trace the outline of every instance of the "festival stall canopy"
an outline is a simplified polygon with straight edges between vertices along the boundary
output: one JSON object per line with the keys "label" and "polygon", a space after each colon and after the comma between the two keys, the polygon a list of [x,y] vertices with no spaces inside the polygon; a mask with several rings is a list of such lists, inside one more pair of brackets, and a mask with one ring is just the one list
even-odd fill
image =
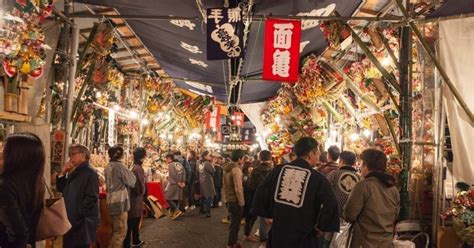
{"label": "festival stall canopy", "polygon": [[474,13],[474,0],[451,0],[446,2],[430,15],[426,18],[433,18],[450,16],[454,16],[464,14]]}
{"label": "festival stall canopy", "polygon": [[[157,59],[167,74],[174,78],[177,85],[192,91],[215,96],[219,101],[227,102],[229,91],[229,72],[230,64],[228,60],[206,60],[206,25],[203,20],[206,14],[206,9],[223,7],[223,1],[185,1],[165,0],[161,1],[147,0],[128,1],[124,0],[77,0],[82,3],[116,8],[121,15],[148,16],[161,16],[196,17],[196,19],[187,20],[153,19],[128,19],[127,22],[149,50]],[[240,76],[244,78],[252,77],[244,82],[240,103],[258,102],[263,101],[275,95],[281,83],[261,80],[263,51],[264,23],[261,19],[251,21],[249,35]],[[349,1],[339,0],[316,1],[300,0],[291,1],[283,0],[263,0],[256,1],[253,15],[269,16],[274,15],[320,15],[324,13],[331,14],[333,9],[342,16],[351,16],[361,4],[362,0],[353,0]],[[327,44],[317,20],[304,20],[300,48],[300,59],[312,53],[320,53],[326,48]]]}

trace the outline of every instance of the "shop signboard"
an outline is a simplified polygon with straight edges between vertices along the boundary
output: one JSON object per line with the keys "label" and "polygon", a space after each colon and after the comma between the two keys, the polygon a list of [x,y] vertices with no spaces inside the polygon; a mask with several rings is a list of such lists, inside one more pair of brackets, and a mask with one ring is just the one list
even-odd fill
{"label": "shop signboard", "polygon": [[244,123],[244,113],[240,112],[234,112],[233,115],[233,124],[234,126],[238,126],[242,127]]}
{"label": "shop signboard", "polygon": [[244,27],[242,19],[242,10],[239,6],[234,8],[213,8],[207,9],[207,60],[219,60],[237,58],[241,58],[243,55],[243,33]]}
{"label": "shop signboard", "polygon": [[217,131],[220,127],[220,115],[221,111],[220,106],[215,106],[212,111],[206,113],[206,129],[214,131]]}
{"label": "shop signboard", "polygon": [[264,49],[263,74],[263,79],[273,81],[295,82],[298,80],[299,72],[299,55],[301,31],[301,21],[297,20],[288,20],[268,18],[265,22]]}

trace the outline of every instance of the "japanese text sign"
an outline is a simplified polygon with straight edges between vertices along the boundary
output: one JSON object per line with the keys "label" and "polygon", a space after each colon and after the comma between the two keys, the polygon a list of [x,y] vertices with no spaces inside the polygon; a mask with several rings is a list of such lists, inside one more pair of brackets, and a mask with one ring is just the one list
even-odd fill
{"label": "japanese text sign", "polygon": [[235,58],[241,58],[243,55],[243,31],[244,27],[242,19],[242,11],[240,7],[234,8],[217,8],[207,9],[207,60],[217,60]]}
{"label": "japanese text sign", "polygon": [[212,112],[207,112],[206,117],[206,129],[212,129],[213,131],[217,131],[220,127],[220,106],[217,106],[213,108]]}
{"label": "japanese text sign", "polygon": [[234,126],[238,126],[242,127],[244,123],[244,113],[240,112],[234,112],[233,117],[233,124]]}
{"label": "japanese text sign", "polygon": [[277,81],[294,82],[298,81],[299,71],[299,51],[301,31],[301,22],[299,21],[276,19],[267,19],[265,23],[264,51],[263,72],[263,80]]}

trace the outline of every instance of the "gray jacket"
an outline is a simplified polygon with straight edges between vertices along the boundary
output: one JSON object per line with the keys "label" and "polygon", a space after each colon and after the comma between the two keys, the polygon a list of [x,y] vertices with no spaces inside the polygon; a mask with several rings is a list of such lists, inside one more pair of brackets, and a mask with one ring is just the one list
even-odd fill
{"label": "gray jacket", "polygon": [[167,200],[180,200],[184,199],[184,193],[183,188],[179,187],[178,183],[185,183],[186,177],[186,172],[182,164],[178,162],[172,162],[169,166],[169,172],[168,183],[165,190],[165,196]]}
{"label": "gray jacket", "polygon": [[130,210],[129,188],[133,188],[136,182],[136,178],[134,174],[129,170],[125,166],[122,162],[109,162],[104,172],[105,176],[106,183],[107,201],[109,213],[111,215],[117,215]]}
{"label": "gray jacket", "polygon": [[216,193],[214,185],[214,180],[213,176],[215,172],[215,168],[213,167],[209,161],[201,161],[201,162],[198,167],[199,177],[200,186],[200,190],[201,196],[206,198],[215,196]]}

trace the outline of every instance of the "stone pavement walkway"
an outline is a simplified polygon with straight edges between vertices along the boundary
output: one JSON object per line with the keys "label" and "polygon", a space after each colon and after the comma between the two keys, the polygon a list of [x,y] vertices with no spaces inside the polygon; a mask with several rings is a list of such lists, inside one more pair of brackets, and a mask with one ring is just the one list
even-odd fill
{"label": "stone pavement walkway", "polygon": [[[145,219],[143,227],[141,231],[141,239],[147,243],[142,247],[165,248],[221,248],[226,247],[227,243],[228,231],[229,225],[220,221],[227,216],[227,209],[223,206],[218,208],[212,208],[211,213],[212,217],[206,218],[198,213],[199,209],[190,210],[176,220],[172,220],[167,217],[156,219],[149,218]],[[239,236],[243,248],[258,248],[259,242],[247,242],[243,241],[243,225],[241,225]],[[253,234],[258,228],[258,220],[254,227]]]}

